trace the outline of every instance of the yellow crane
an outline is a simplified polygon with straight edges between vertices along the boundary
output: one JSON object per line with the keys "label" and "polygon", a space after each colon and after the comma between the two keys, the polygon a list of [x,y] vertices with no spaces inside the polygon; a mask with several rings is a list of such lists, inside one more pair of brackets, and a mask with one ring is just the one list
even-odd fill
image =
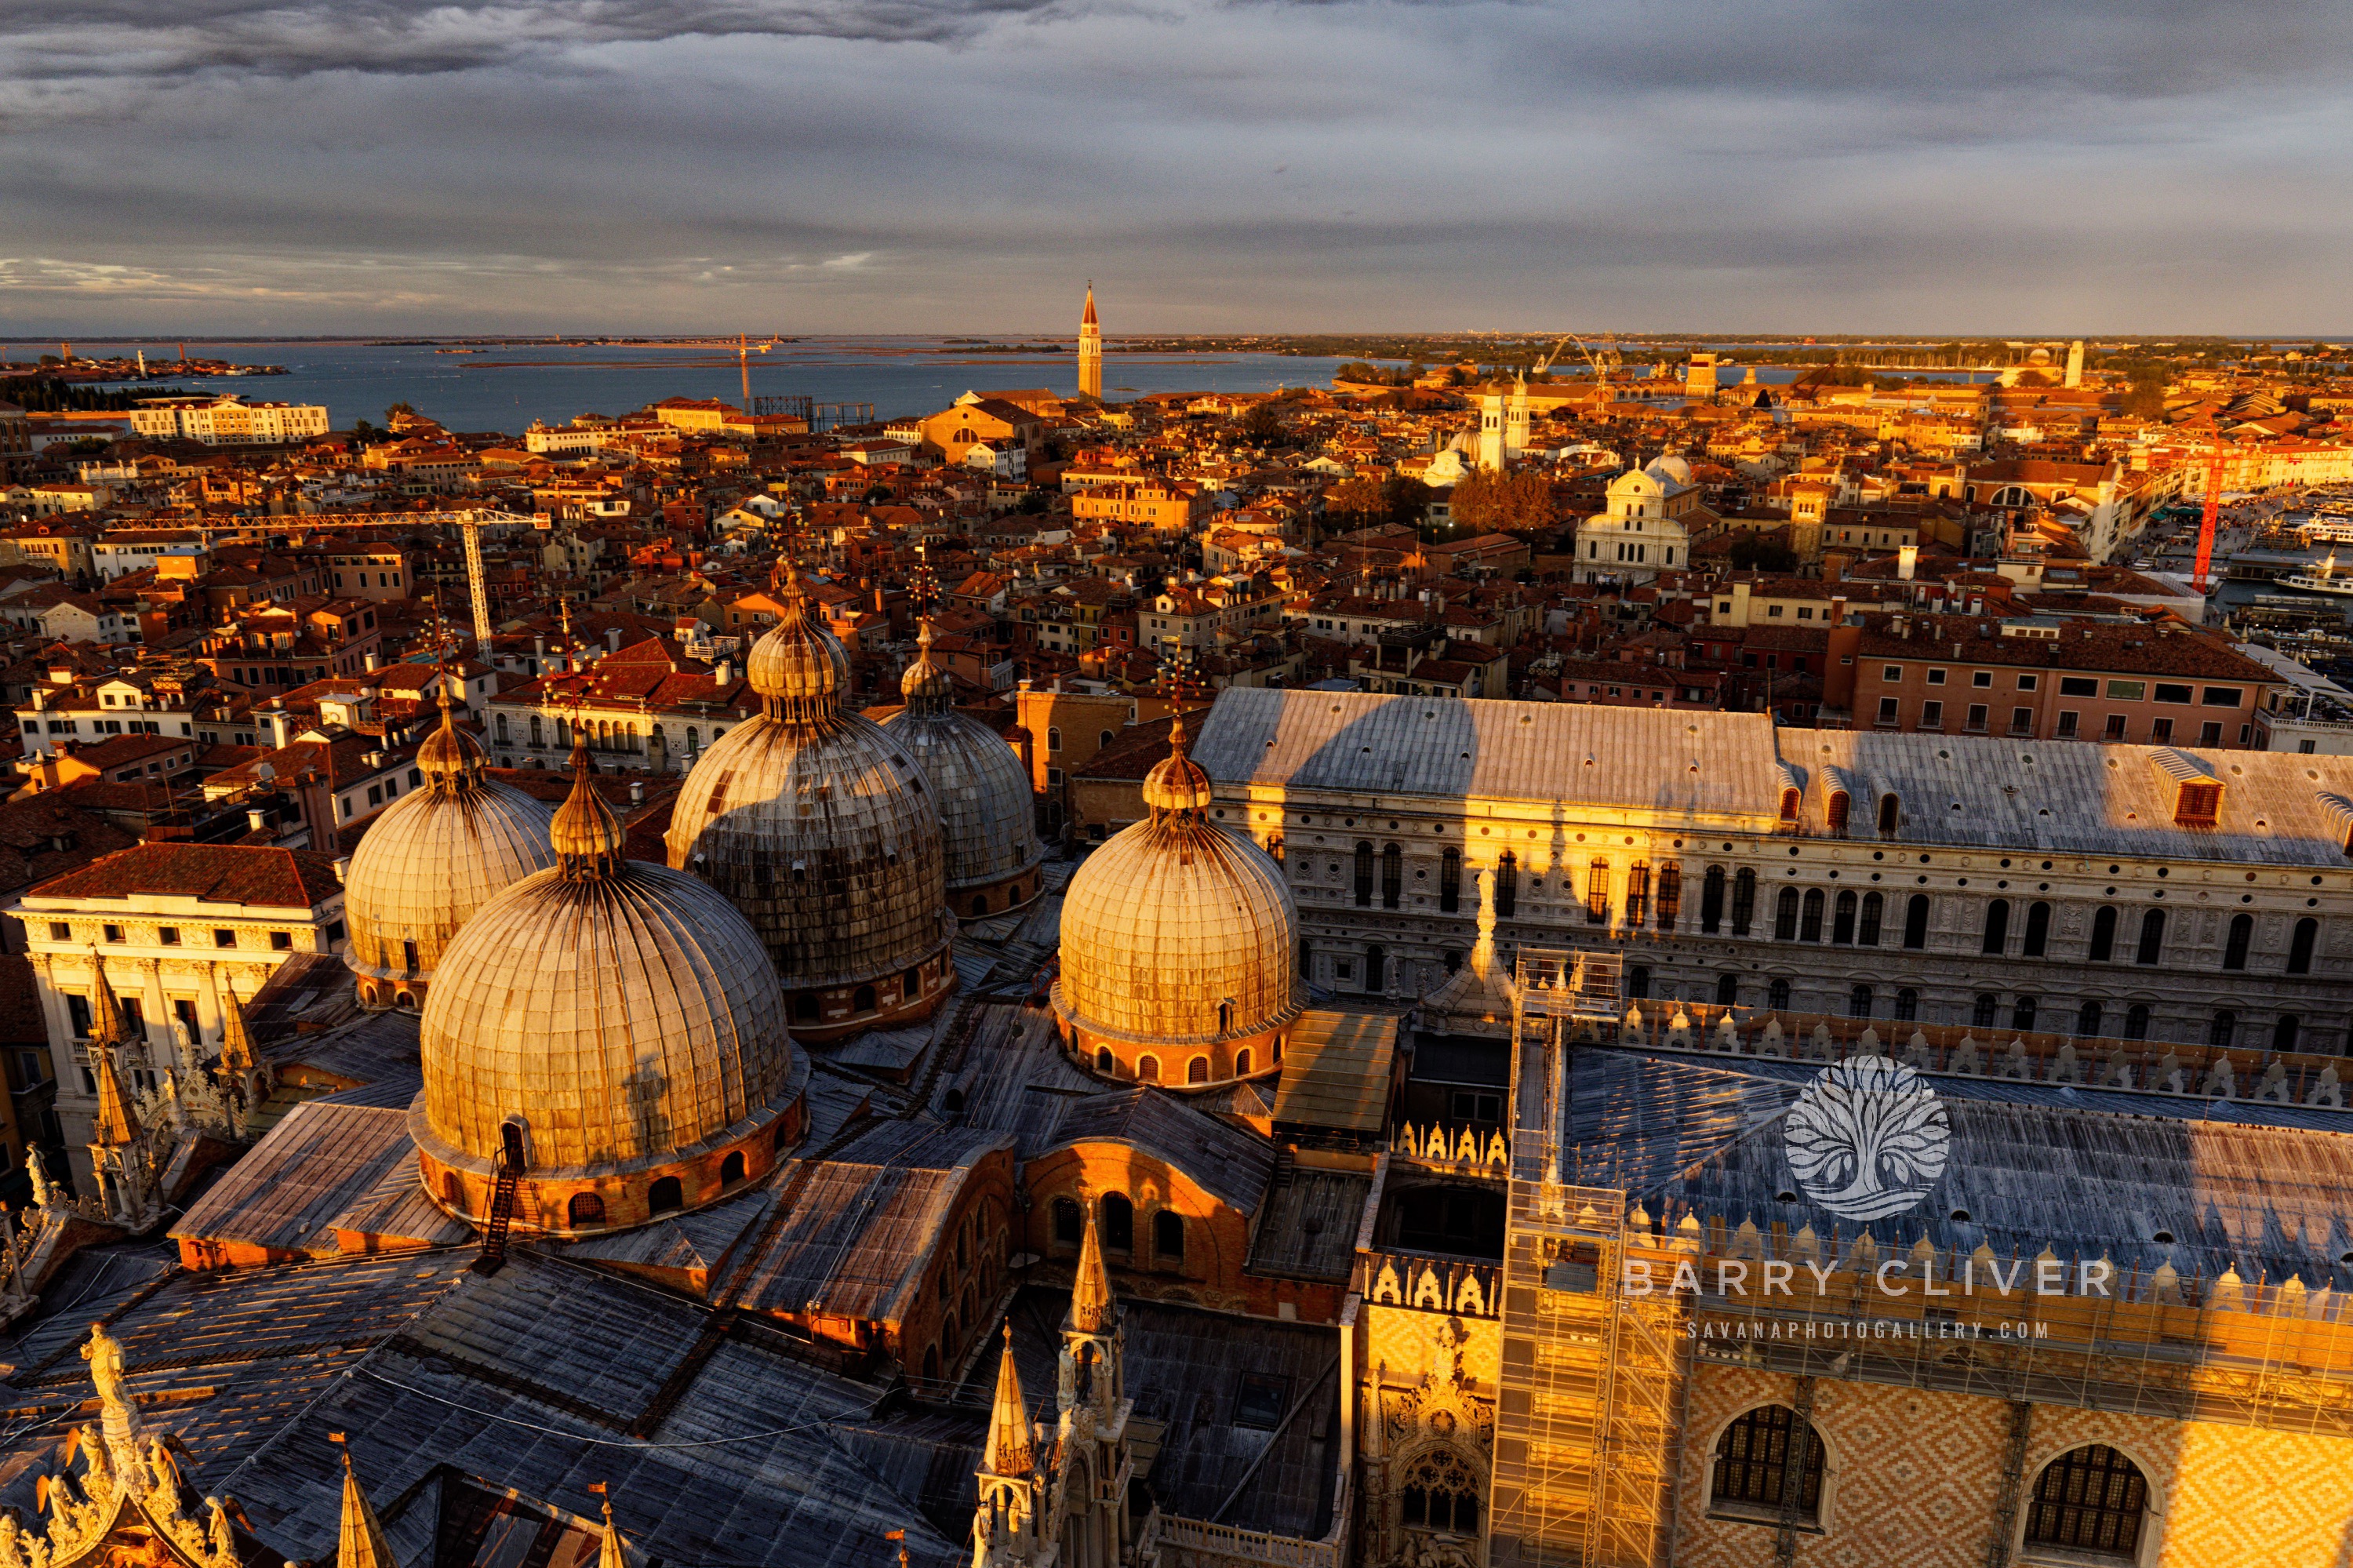
{"label": "yellow crane", "polygon": [[483,524],[538,527],[540,519],[487,507],[426,513],[358,514],[326,514],[262,517],[197,525],[201,539],[208,545],[214,535],[367,528],[394,531],[421,527],[455,527],[461,531],[478,656],[487,660],[492,631],[480,533]]}

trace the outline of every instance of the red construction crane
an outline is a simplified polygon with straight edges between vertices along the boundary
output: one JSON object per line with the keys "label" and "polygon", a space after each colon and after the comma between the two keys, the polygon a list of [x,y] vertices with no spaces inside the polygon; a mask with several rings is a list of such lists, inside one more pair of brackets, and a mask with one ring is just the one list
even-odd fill
{"label": "red construction crane", "polygon": [[2193,587],[2201,594],[2207,593],[2219,512],[2223,468],[2223,451],[2218,447],[2209,458],[2206,489],[2196,556]]}

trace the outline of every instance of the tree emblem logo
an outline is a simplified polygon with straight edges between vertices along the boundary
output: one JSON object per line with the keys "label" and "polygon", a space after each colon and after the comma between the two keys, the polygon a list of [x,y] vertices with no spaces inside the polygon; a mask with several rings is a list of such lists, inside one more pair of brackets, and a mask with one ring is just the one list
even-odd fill
{"label": "tree emblem logo", "polygon": [[1951,1133],[1946,1108],[1933,1088],[1910,1066],[1876,1055],[1853,1058],[1827,1067],[1806,1087],[1785,1118],[1785,1149],[1792,1173],[1809,1198],[1836,1215],[1867,1222],[1902,1213],[1921,1202],[1947,1168]]}

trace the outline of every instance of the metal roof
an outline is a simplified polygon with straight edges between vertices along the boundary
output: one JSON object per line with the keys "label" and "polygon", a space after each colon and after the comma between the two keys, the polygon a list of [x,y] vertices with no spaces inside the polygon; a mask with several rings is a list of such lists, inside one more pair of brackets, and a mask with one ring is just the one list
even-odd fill
{"label": "metal roof", "polygon": [[1273,1121],[1377,1136],[1387,1118],[1391,1075],[1398,1043],[1399,1020],[1392,1014],[1314,1009],[1300,1016],[1286,1043],[1273,1112]]}

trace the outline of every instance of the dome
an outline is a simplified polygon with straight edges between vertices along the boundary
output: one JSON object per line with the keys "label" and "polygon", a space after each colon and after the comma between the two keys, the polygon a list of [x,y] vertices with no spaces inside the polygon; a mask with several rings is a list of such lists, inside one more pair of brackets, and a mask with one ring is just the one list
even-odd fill
{"label": "dome", "polygon": [[667,839],[670,866],[691,872],[730,899],[759,932],[788,994],[796,1033],[819,1039],[929,1012],[952,986],[941,809],[908,747],[864,716],[837,711],[833,675],[848,669],[838,642],[808,616],[805,598],[792,583],[786,619],[762,639],[753,656],[766,672],[763,714],[734,726],[705,750],[680,790]]}
{"label": "dome", "polygon": [[1034,897],[1043,885],[1039,870],[1046,853],[1034,831],[1034,797],[1028,770],[1001,735],[953,707],[948,673],[929,660],[930,629],[926,621],[919,639],[923,653],[902,679],[907,707],[884,721],[884,734],[905,747],[927,779],[943,830],[944,877],[949,907],[960,916],[979,917],[1014,908]]}
{"label": "dome", "polygon": [[[1208,780],[1183,752],[1181,726],[1175,752],[1145,781],[1153,815],[1120,832],[1092,854],[1071,878],[1063,898],[1056,1008],[1083,1053],[1110,1050],[1124,1074],[1155,1076],[1136,1067],[1145,1057],[1128,1046],[1228,1046],[1283,1028],[1303,1007],[1303,988],[1293,978],[1298,913],[1280,865],[1249,838],[1204,818]],[[1208,1081],[1233,1076],[1239,1065],[1211,1051]],[[1253,1066],[1272,1065],[1272,1052],[1252,1057]]]}
{"label": "dome", "polygon": [[417,765],[427,777],[424,786],[393,803],[370,825],[351,859],[345,876],[345,913],[350,937],[343,961],[361,980],[361,999],[370,1006],[415,1001],[439,966],[447,947],[479,909],[509,885],[556,863],[548,837],[550,814],[545,805],[517,789],[481,779],[481,752],[472,738],[456,728],[445,692],[442,724],[417,751]]}
{"label": "dome", "polygon": [[798,1139],[807,1065],[786,1028],[784,997],[757,933],[724,898],[697,879],[659,864],[621,858],[619,824],[587,783],[586,752],[575,752],[576,789],[554,821],[560,863],[515,884],[483,906],[447,949],[420,1025],[424,1088],[409,1116],[434,1196],[470,1218],[483,1216],[510,1122],[519,1127],[526,1202],[516,1222],[546,1231],[588,1231],[631,1224],[668,1208],[691,1207],[765,1170]]}
{"label": "dome", "polygon": [[1693,472],[1687,461],[1683,458],[1670,454],[1657,457],[1643,471],[1662,482],[1687,487],[1694,482]]}

